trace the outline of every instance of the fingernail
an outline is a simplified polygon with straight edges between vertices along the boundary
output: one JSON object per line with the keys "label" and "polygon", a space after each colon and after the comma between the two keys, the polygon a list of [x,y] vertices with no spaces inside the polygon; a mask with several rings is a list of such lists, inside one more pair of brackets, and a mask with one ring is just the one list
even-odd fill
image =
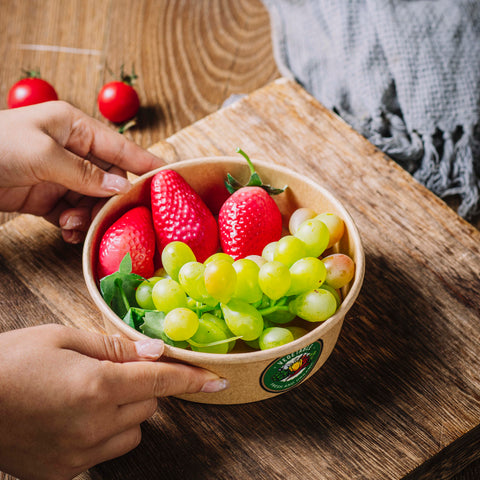
{"label": "fingernail", "polygon": [[208,393],[213,393],[221,391],[226,389],[229,387],[229,383],[227,379],[221,378],[220,379],[210,380],[206,382],[203,386],[201,390],[201,392]]}
{"label": "fingernail", "polygon": [[120,176],[112,174],[106,173],[105,172],[102,183],[102,188],[110,192],[117,193],[126,193],[131,187],[131,183],[126,179]]}
{"label": "fingernail", "polygon": [[76,216],[68,216],[66,220],[63,224],[64,225],[60,225],[63,229],[70,230],[77,230],[84,225],[84,220],[82,217]]}
{"label": "fingernail", "polygon": [[137,353],[140,357],[153,359],[161,356],[164,350],[164,342],[161,340],[153,339],[151,340],[141,340],[135,342],[135,348]]}
{"label": "fingernail", "polygon": [[62,236],[65,242],[72,244],[77,244],[82,242],[85,236],[85,233],[77,230],[63,230],[62,228]]}

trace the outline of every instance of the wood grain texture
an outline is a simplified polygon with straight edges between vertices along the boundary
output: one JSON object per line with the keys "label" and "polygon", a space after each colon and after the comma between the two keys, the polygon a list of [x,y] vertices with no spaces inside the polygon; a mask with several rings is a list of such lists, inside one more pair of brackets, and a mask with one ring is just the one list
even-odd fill
{"label": "wood grain texture", "polygon": [[[118,78],[122,64],[129,73],[133,66],[139,77],[136,84],[143,109],[139,115],[139,126],[126,134],[138,144],[147,147],[210,113],[216,111],[230,95],[248,93],[279,76],[272,53],[268,13],[259,0],[67,0],[26,0],[19,2],[0,0],[0,8],[2,15],[0,33],[0,53],[4,59],[0,73],[0,108],[6,108],[6,98],[9,88],[21,75],[21,68],[39,69],[43,77],[54,85],[60,97],[102,121],[96,105],[96,97],[103,83]],[[60,48],[65,51],[51,51]]]}
{"label": "wood grain texture", "polygon": [[[6,99],[9,88],[21,77],[23,68],[39,70],[44,78],[54,85],[60,98],[67,101],[105,123],[109,124],[98,112],[96,97],[103,83],[118,78],[122,64],[129,73],[133,66],[139,77],[135,85],[142,103],[137,126],[124,135],[146,148],[210,113],[215,112],[232,94],[247,94],[279,76],[272,53],[268,13],[259,0],[31,0],[18,1],[0,0],[0,54],[3,61],[0,70],[0,110],[7,107]],[[0,224],[14,218],[16,214],[0,213]]]}
{"label": "wood grain texture", "polygon": [[[471,243],[478,245],[478,234],[388,161],[377,161],[381,154],[355,137],[308,98],[274,88],[268,90],[266,110],[258,97],[218,113],[152,149],[170,161],[206,154],[228,153],[239,143],[250,153],[312,172],[319,168],[316,178],[343,193],[369,245],[366,283],[357,307],[346,326],[334,356],[314,380],[278,400],[255,406],[223,408],[197,407],[174,400],[161,400],[162,411],[144,427],[144,446],[124,458],[102,465],[77,479],[141,478],[288,478],[377,478],[363,473],[379,466],[378,478],[399,478],[413,465],[419,465],[411,478],[448,478],[472,461],[472,425],[478,424],[478,361],[478,329],[470,324],[478,309],[478,256]],[[21,67],[36,68],[54,85],[61,97],[102,121],[94,102],[102,83],[114,78],[109,72],[134,65],[139,77],[137,87],[143,106],[137,127],[125,134],[145,148],[170,136],[189,124],[216,111],[231,94],[251,92],[279,76],[272,57],[268,16],[259,0],[0,0],[0,51],[3,61],[0,70],[0,108],[5,108],[8,88],[19,78]],[[97,312],[88,300],[81,275],[80,248],[63,245],[55,228],[31,217],[19,217],[0,230],[1,331],[40,323],[59,322],[102,331]],[[476,461],[454,480],[480,479],[480,461]],[[81,49],[75,53],[26,49],[28,45]],[[462,432],[466,432],[466,446],[455,445]],[[55,291],[65,283],[69,298]],[[399,446],[407,436],[405,445],[391,449],[392,434]],[[0,224],[16,215],[0,214]],[[459,413],[452,407],[460,394]],[[442,457],[442,446],[454,449]],[[363,452],[354,442],[371,447]],[[362,162],[356,157],[367,150]],[[440,370],[445,379],[434,378]],[[425,460],[437,451],[430,464]],[[14,478],[0,473],[0,479]]]}
{"label": "wood grain texture", "polygon": [[[254,158],[268,160],[302,172],[329,189],[344,202],[359,227],[366,253],[366,279],[357,303],[349,313],[336,348],[325,366],[310,380],[290,392],[260,403],[234,406],[215,406],[194,404],[171,398],[159,400],[159,411],[144,425],[142,446],[124,456],[93,468],[88,475],[93,479],[295,479],[313,478],[323,480],[448,479],[479,458],[480,377],[478,367],[480,328],[480,233],[339,119],[292,82],[280,80],[257,91],[229,107],[208,116],[152,147],[152,151],[172,161],[214,154],[231,154],[238,144]],[[79,248],[62,244],[57,230],[37,218],[21,216],[0,227],[0,267],[9,275],[14,275],[25,294],[19,308],[8,301],[8,292],[0,291],[0,301],[5,305],[4,314],[15,314],[18,308],[27,315],[33,304],[46,316],[22,318],[22,325],[52,320],[94,329],[101,329],[81,277]],[[45,284],[61,285],[64,293],[58,294]]]}

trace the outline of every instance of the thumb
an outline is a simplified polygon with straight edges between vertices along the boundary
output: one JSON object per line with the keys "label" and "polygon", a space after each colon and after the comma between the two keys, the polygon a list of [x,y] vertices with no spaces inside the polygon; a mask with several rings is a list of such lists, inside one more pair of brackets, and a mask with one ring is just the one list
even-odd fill
{"label": "thumb", "polygon": [[108,360],[119,363],[150,360],[157,360],[163,354],[164,348],[164,341],[157,339],[152,339],[148,338],[137,341],[133,341],[121,336],[113,335],[105,335],[74,329],[72,329],[62,340],[61,347],[72,350],[90,357],[100,360]]}
{"label": "thumb", "polygon": [[[40,165],[37,173],[42,180],[60,184],[68,189],[84,195],[96,197],[106,197],[120,193],[126,193],[131,187],[131,183],[125,178],[119,175],[107,172],[93,163],[92,161],[85,159],[66,149],[52,139],[50,141],[51,156],[47,157],[45,162]],[[50,158],[54,158],[58,161],[52,162]]]}

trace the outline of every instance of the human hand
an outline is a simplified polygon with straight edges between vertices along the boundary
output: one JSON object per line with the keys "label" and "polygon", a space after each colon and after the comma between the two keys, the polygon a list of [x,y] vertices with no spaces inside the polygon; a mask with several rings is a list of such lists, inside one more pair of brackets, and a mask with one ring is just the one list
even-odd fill
{"label": "human hand", "polygon": [[0,334],[0,470],[27,480],[60,480],[69,479],[94,465],[126,453],[138,445],[141,439],[140,423],[153,415],[157,407],[157,397],[202,391],[209,392],[218,391],[227,387],[227,381],[210,372],[194,367],[168,362],[156,362],[163,352],[163,341],[151,339],[137,342],[114,336],[106,336],[57,325],[43,325]]}
{"label": "human hand", "polygon": [[44,217],[52,223],[61,227],[64,240],[70,243],[82,242],[92,219],[99,207],[99,199],[128,191],[130,184],[125,177],[125,171],[140,175],[163,165],[163,161],[105,125],[65,102],[57,101],[43,103],[27,107],[0,111],[0,211],[29,213]]}

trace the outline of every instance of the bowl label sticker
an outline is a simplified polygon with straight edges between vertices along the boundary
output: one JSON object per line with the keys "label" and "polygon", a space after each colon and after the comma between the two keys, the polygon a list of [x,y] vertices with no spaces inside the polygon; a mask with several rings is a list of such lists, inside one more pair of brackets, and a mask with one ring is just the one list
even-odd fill
{"label": "bowl label sticker", "polygon": [[304,380],[313,369],[319,358],[323,348],[323,340],[319,340],[297,351],[275,360],[264,370],[260,378],[260,385],[266,391],[275,393],[284,391],[292,388]]}

